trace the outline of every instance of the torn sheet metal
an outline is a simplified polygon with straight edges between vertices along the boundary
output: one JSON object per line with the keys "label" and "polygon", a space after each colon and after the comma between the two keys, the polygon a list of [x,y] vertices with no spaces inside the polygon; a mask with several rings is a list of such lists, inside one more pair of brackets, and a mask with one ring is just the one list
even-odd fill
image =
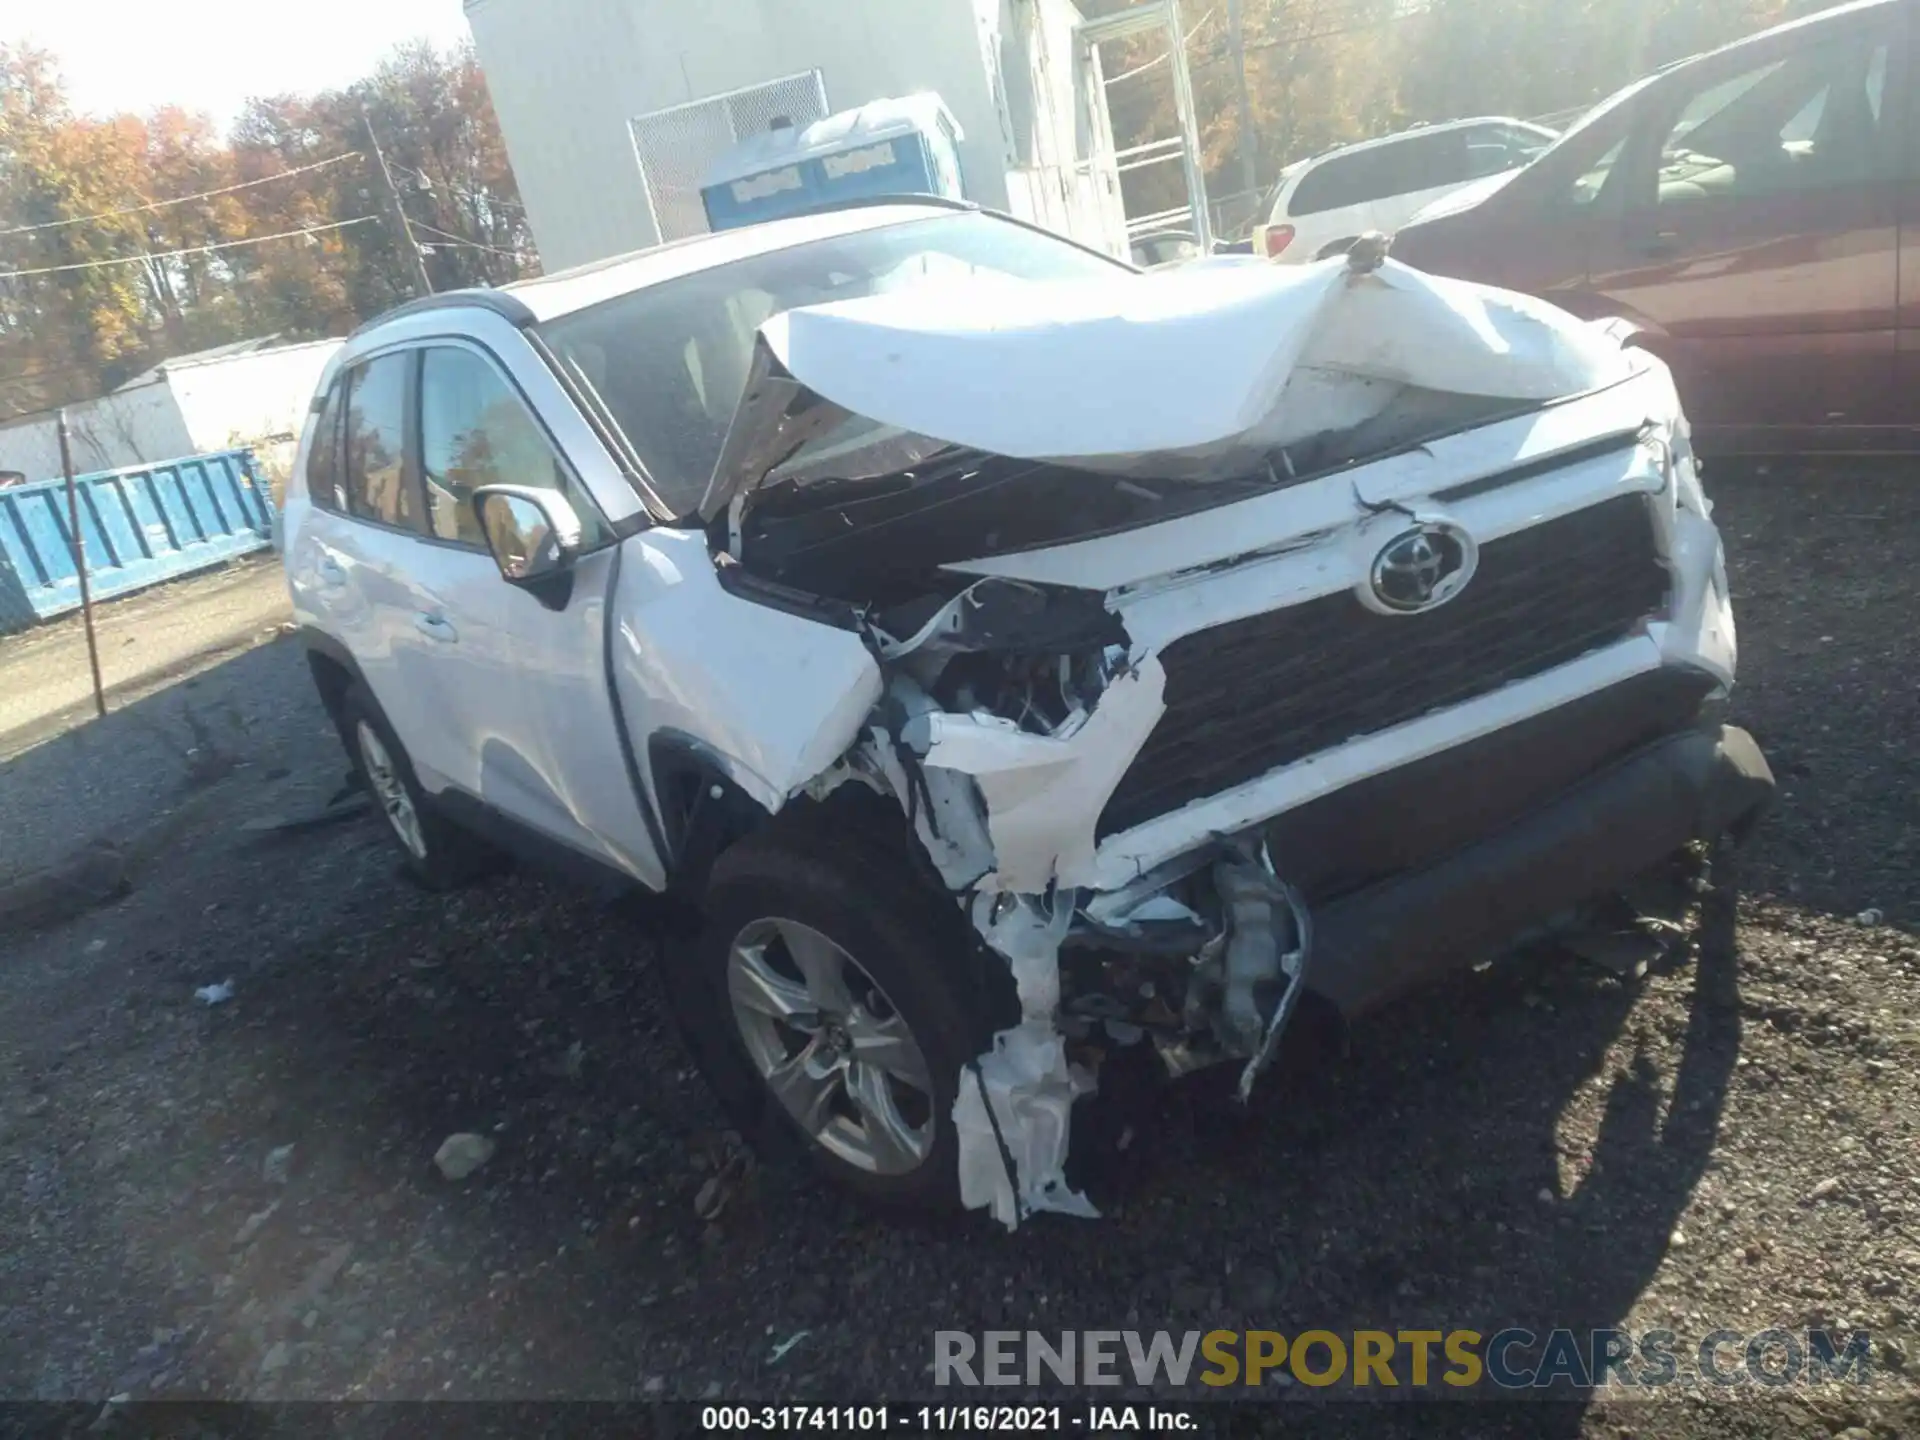
{"label": "torn sheet metal", "polygon": [[1006,959],[1013,973],[1025,1023],[1050,1023],[1059,1002],[1058,950],[1073,920],[1073,901],[1056,893],[1052,896],[976,895],[972,907],[972,921],[989,946]]}
{"label": "torn sheet metal", "polygon": [[1069,1144],[1069,1113],[1073,1101],[1092,1089],[1090,1078],[1067,1062],[1063,1040],[1050,1026],[1033,1022],[999,1033],[992,1049],[964,1070],[953,1112],[959,1147],[960,1199],[967,1208],[986,1208],[1010,1230],[1030,1213],[1050,1212],[1099,1219],[1098,1209],[1066,1183],[1064,1166]]}
{"label": "torn sheet metal", "polygon": [[[886,426],[1010,457],[1058,461],[1121,473],[1187,474],[1198,460],[1223,465],[1366,419],[1409,387],[1462,395],[1545,400],[1596,388],[1628,373],[1622,350],[1588,324],[1531,297],[1422,274],[1388,260],[1373,274],[1357,275],[1337,258],[1306,266],[1182,267],[1150,275],[1029,284],[962,280],[787,311],[764,323],[760,338],[785,374],[833,405]],[[716,473],[702,512],[710,514],[766,477],[766,467],[734,464],[731,474]],[[726,446],[735,460],[766,453],[738,434]],[[749,384],[746,403],[768,399]]]}
{"label": "torn sheet metal", "polygon": [[904,675],[895,675],[889,685],[882,714],[877,715],[851,758],[856,768],[871,776],[893,794],[949,890],[958,893],[976,885],[995,867],[994,851],[975,784],[970,777],[948,768],[929,769],[903,737],[921,718],[938,712],[938,706],[926,692]]}
{"label": "torn sheet metal", "polygon": [[1093,866],[1098,815],[1164,710],[1164,669],[1152,658],[1113,680],[1095,706],[1053,736],[1034,735],[999,717],[931,712],[921,717],[913,736],[930,772],[940,770],[970,776],[984,802],[993,858],[991,872],[982,877],[981,889],[992,892],[1042,892],[1057,880],[1078,885]]}
{"label": "torn sheet metal", "polygon": [[995,1036],[992,1047],[962,1070],[953,1115],[958,1140],[961,1197],[968,1208],[986,1207],[1011,1230],[1028,1214],[1047,1211],[1097,1219],[1096,1207],[1066,1184],[1064,1169],[1070,1142],[1070,1111],[1075,1100],[1095,1089],[1091,1076],[1069,1063],[1054,1020],[1060,999],[1058,951],[1074,918],[1074,898],[1056,891],[1046,896],[975,895],[970,916],[978,932],[1012,969],[1022,1013],[1022,1023]]}

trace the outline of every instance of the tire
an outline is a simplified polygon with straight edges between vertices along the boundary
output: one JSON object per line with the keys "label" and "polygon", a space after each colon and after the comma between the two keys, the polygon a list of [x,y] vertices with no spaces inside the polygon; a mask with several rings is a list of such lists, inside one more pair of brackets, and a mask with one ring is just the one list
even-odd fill
{"label": "tire", "polygon": [[[801,1159],[840,1188],[887,1209],[958,1211],[958,1153],[951,1112],[964,1065],[988,1048],[993,1033],[1018,1019],[1010,975],[995,972],[952,900],[896,852],[805,824],[775,827],[726,851],[713,866],[699,934],[669,955],[669,999],[687,1045],[729,1115],[763,1159],[785,1165]],[[844,1007],[834,1012],[804,980],[834,950],[844,986]],[[783,1004],[796,1012],[780,1021],[769,1012]],[[770,1078],[776,1066],[787,1082],[778,1091]],[[922,1063],[916,1065],[898,1042],[903,1038]]]}
{"label": "tire", "polygon": [[1329,243],[1321,248],[1314,258],[1317,260],[1322,260],[1346,253],[1351,250],[1359,237],[1350,236]]}
{"label": "tire", "polygon": [[342,694],[337,720],[355,771],[380,814],[381,822],[401,853],[407,872],[424,887],[435,891],[453,889],[494,868],[496,857],[491,848],[441,815],[421,787],[406,752],[379,707],[362,684],[355,682]]}

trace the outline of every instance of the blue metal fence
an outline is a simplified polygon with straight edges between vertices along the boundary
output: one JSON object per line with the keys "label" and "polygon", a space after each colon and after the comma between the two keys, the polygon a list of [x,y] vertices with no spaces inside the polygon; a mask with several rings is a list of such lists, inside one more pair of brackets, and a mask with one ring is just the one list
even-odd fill
{"label": "blue metal fence", "polygon": [[[237,449],[78,477],[76,483],[90,590],[95,601],[204,569],[272,545],[272,500],[256,475],[251,450]],[[74,563],[65,480],[55,479],[0,489],[0,634],[11,633],[80,606],[79,579]]]}

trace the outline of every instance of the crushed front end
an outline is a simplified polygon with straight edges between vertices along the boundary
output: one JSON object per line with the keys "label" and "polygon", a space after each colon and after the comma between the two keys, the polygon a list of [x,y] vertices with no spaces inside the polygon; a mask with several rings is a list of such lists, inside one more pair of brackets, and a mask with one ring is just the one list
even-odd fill
{"label": "crushed front end", "polygon": [[[711,498],[712,540],[723,569],[777,603],[843,607],[880,669],[881,695],[838,760],[795,790],[818,798],[854,782],[893,796],[976,935],[1012,971],[1022,1014],[960,1078],[961,1196],[1011,1225],[1035,1210],[1093,1213],[1064,1179],[1072,1102],[1097,1084],[1088,1054],[1150,1045],[1171,1073],[1234,1064],[1244,1093],[1273,1054],[1306,990],[1353,1014],[1512,941],[1757,816],[1773,782],[1750,736],[1702,717],[1733,683],[1736,648],[1723,559],[1669,374],[1657,360],[1519,297],[1439,285],[1395,266],[1373,276],[1328,263],[1241,302],[1218,277],[1133,324],[1138,352],[1169,367],[1152,404],[1216,408],[1212,418],[1112,419],[1117,441],[1057,397],[927,395],[916,359],[954,384],[1061,344],[1057,333],[1024,348],[969,319],[942,331],[896,303],[769,326]],[[1293,347],[1242,394],[1203,392],[1260,365],[1261,347]],[[1146,405],[1120,371],[1082,404]],[[1259,330],[1283,301],[1300,319],[1279,341]],[[1113,336],[1083,325],[1088,369]]]}

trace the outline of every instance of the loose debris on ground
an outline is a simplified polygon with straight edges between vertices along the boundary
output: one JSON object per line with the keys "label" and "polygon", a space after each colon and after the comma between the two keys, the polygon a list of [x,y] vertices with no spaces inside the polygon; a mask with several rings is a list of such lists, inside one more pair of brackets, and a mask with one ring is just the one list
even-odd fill
{"label": "loose debris on ground", "polygon": [[[0,1378],[9,1397],[926,1397],[935,1329],[1668,1328],[1862,1326],[1878,1336],[1871,1393],[1735,1409],[1819,1434],[1898,1433],[1873,1397],[1912,1396],[1920,1326],[1920,727],[1916,727],[1920,545],[1909,477],[1858,469],[1711,473],[1731,553],[1744,650],[1735,717],[1756,732],[1783,782],[1779,806],[1739,865],[1739,905],[1711,896],[1674,957],[1637,976],[1550,955],[1462,977],[1335,1040],[1303,1038],[1248,1114],[1196,1084],[1128,1113],[1092,1179],[1105,1221],[1038,1223],[1008,1237],[984,1222],[890,1223],[745,1154],[690,1071],[656,999],[645,919],[535,876],[511,873],[449,898],[420,893],[398,876],[374,818],[275,833],[250,821],[326,809],[341,757],[289,643],[248,653],[198,682],[241,717],[232,767],[213,782],[182,776],[173,803],[215,793],[117,899],[0,943]],[[1695,1401],[1672,1407],[1548,1407],[1526,1434],[1698,1433]],[[0,771],[8,808],[75,788],[58,741]],[[148,720],[125,713],[101,723],[88,764]],[[70,846],[104,838],[73,812]]]}

